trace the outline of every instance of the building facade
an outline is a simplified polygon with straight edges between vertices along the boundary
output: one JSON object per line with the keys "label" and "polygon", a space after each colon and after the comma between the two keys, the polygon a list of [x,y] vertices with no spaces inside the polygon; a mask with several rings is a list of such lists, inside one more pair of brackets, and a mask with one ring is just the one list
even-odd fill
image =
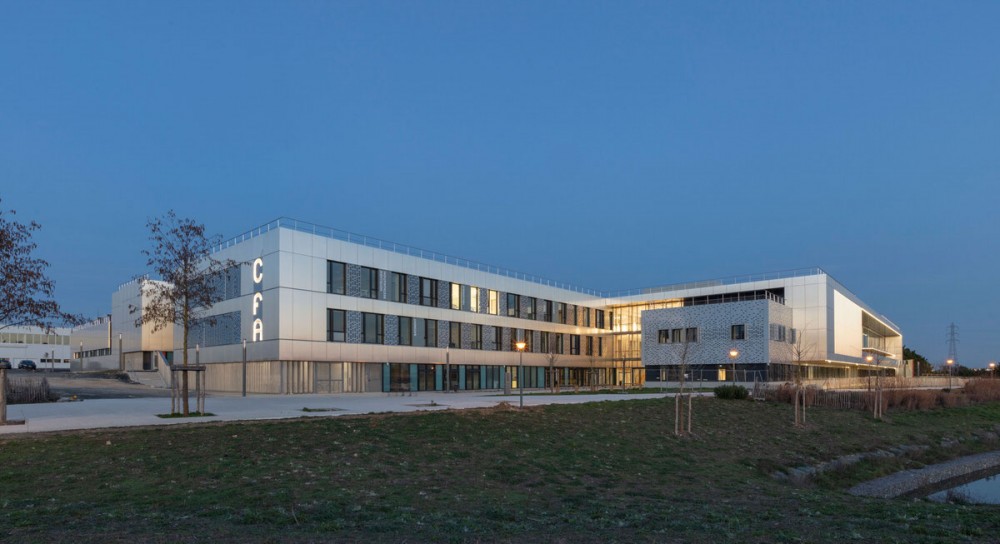
{"label": "building facade", "polygon": [[41,370],[69,370],[71,356],[69,328],[57,327],[49,330],[32,326],[11,326],[0,329],[0,359],[8,359],[15,369],[21,360],[29,360],[35,363],[37,368]]}
{"label": "building facade", "polygon": [[[283,218],[222,244],[214,257],[239,263],[216,279],[221,300],[190,329],[191,359],[207,365],[206,378],[209,390],[235,391],[275,393],[391,392],[592,386],[639,386],[647,380],[674,377],[679,369],[697,371],[703,379],[754,379],[786,379],[791,367],[812,376],[856,376],[877,367],[897,369],[903,341],[899,329],[819,269],[613,293],[578,288],[487,265]],[[114,315],[123,311],[116,304],[111,321],[129,325]],[[172,346],[180,346],[179,331],[174,329]],[[181,361],[181,353],[175,349],[170,359]]]}

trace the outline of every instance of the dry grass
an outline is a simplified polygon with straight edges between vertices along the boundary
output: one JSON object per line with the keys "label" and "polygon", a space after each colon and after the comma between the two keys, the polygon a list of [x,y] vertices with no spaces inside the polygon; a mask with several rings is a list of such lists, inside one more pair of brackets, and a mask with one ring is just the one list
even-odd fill
{"label": "dry grass", "polygon": [[[885,379],[883,389],[883,409],[900,411],[929,410],[940,408],[951,408],[1000,401],[1000,380],[982,379],[971,379],[962,389],[948,390],[907,388],[909,382],[904,378]],[[843,409],[873,410],[875,396],[873,391],[838,391],[824,390],[815,386],[806,386],[806,405]],[[765,400],[792,404],[796,387],[787,383],[765,390]]]}
{"label": "dry grass", "polygon": [[58,399],[58,395],[51,392],[47,379],[43,378],[41,380],[27,379],[8,379],[7,383],[6,392],[7,403],[10,405],[17,404],[27,404],[53,402]]}

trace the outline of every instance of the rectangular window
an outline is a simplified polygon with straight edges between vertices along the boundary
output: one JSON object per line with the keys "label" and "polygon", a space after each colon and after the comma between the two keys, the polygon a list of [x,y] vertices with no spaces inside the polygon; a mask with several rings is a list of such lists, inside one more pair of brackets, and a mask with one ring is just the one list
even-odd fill
{"label": "rectangular window", "polygon": [[499,292],[492,290],[488,290],[489,301],[488,308],[488,312],[493,315],[499,315]]}
{"label": "rectangular window", "polygon": [[698,342],[698,328],[685,328],[685,342]]}
{"label": "rectangular window", "polygon": [[462,345],[461,336],[461,323],[452,321],[450,324],[449,347],[451,348],[460,349]]}
{"label": "rectangular window", "polygon": [[594,338],[588,335],[586,338],[586,345],[585,343],[586,350],[585,354],[588,356],[592,356],[594,354],[593,350]]}
{"label": "rectangular window", "polygon": [[553,322],[553,302],[550,300],[543,300],[543,306],[544,320],[548,322]]}
{"label": "rectangular window", "polygon": [[570,335],[570,355],[580,355],[580,335]]}
{"label": "rectangular window", "polygon": [[537,319],[537,299],[534,297],[526,297],[526,312],[525,319]]}
{"label": "rectangular window", "polygon": [[335,294],[345,294],[346,290],[345,286],[346,274],[345,270],[346,264],[334,261],[327,261],[327,292]]}
{"label": "rectangular window", "polygon": [[482,349],[482,325],[477,324],[473,324],[471,328],[470,348],[480,350]]}
{"label": "rectangular window", "polygon": [[597,339],[598,343],[598,347],[597,354],[598,357],[603,357],[603,337],[598,337]]}
{"label": "rectangular window", "polygon": [[520,296],[509,292],[506,296],[507,300],[507,317],[520,317]]}
{"label": "rectangular window", "polygon": [[564,349],[563,334],[561,333],[556,333],[554,336],[554,353],[559,354],[564,354]]}
{"label": "rectangular window", "polygon": [[775,341],[779,341],[783,342],[786,341],[786,328],[784,325],[772,324],[771,323],[770,327],[770,340]]}
{"label": "rectangular window", "polygon": [[327,341],[332,342],[346,342],[346,325],[345,310],[328,309],[327,316],[328,325],[327,326]]}
{"label": "rectangular window", "polygon": [[402,273],[391,272],[389,276],[389,297],[391,301],[405,303],[407,302],[407,275]]}
{"label": "rectangular window", "polygon": [[788,343],[792,344],[796,344],[798,340],[797,337],[798,336],[797,329],[791,328],[790,330],[789,328],[788,339]]}
{"label": "rectangular window", "polygon": [[591,308],[585,308],[581,308],[582,313],[583,317],[583,327],[591,327]]}
{"label": "rectangular window", "polygon": [[571,324],[575,326],[579,324],[578,321],[578,315],[579,307],[574,305],[571,312],[570,313],[571,320]]}
{"label": "rectangular window", "polygon": [[462,310],[462,285],[455,283],[451,283],[451,308],[457,310]]}
{"label": "rectangular window", "polygon": [[420,277],[420,304],[426,306],[432,306],[436,307],[438,304],[438,281],[433,279]]}
{"label": "rectangular window", "polygon": [[413,319],[410,317],[399,316],[399,345],[410,346],[413,342]]}
{"label": "rectangular window", "polygon": [[745,331],[745,325],[741,324],[736,325],[731,325],[731,340],[746,340]]}
{"label": "rectangular window", "polygon": [[362,342],[369,344],[384,344],[384,339],[383,335],[384,329],[384,316],[380,314],[368,313],[362,313]]}
{"label": "rectangular window", "polygon": [[555,321],[558,323],[566,324],[566,303],[556,302],[555,304],[556,308],[555,312],[556,314]]}
{"label": "rectangular window", "polygon": [[595,327],[600,329],[604,329],[604,310],[596,310],[595,314]]}
{"label": "rectangular window", "polygon": [[671,343],[679,343],[682,341],[681,337],[682,329],[677,328],[671,330]]}
{"label": "rectangular window", "polygon": [[438,324],[437,320],[429,319],[424,319],[424,325],[423,336],[424,346],[429,347],[438,347]]}
{"label": "rectangular window", "polygon": [[379,299],[379,294],[378,269],[361,266],[361,287],[359,295],[364,298]]}
{"label": "rectangular window", "polygon": [[[502,351],[502,327],[497,326],[493,327],[494,331],[494,350],[498,351]],[[493,293],[493,291],[490,292]]]}
{"label": "rectangular window", "polygon": [[478,287],[470,287],[469,290],[470,295],[469,299],[470,305],[470,310],[473,312],[480,312],[479,301],[479,291],[480,291]]}
{"label": "rectangular window", "polygon": [[543,331],[540,334],[540,353],[549,353],[549,344],[550,346],[549,337],[550,333]]}
{"label": "rectangular window", "polygon": [[670,329],[659,329],[658,332],[658,343],[662,344],[671,343],[670,334]]}

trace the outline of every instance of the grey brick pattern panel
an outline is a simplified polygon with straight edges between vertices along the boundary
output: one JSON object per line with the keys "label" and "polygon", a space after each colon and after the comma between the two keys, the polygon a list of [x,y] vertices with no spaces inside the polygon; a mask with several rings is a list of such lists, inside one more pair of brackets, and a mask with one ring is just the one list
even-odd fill
{"label": "grey brick pattern panel", "polygon": [[362,343],[362,317],[361,312],[351,311],[346,311],[347,331],[347,343]]}
{"label": "grey brick pattern panel", "polygon": [[420,305],[420,277],[413,275],[407,275],[407,303],[416,305]]}
{"label": "grey brick pattern panel", "polygon": [[346,294],[349,296],[360,296],[361,286],[361,267],[357,265],[347,264],[346,267]]}
{"label": "grey brick pattern panel", "polygon": [[395,315],[384,315],[384,344],[389,345],[399,345],[399,318]]}
{"label": "grey brick pattern panel", "polygon": [[214,346],[238,344],[242,342],[240,331],[241,323],[241,310],[217,315],[210,318],[203,318],[194,320],[189,330],[189,346],[210,347]]}

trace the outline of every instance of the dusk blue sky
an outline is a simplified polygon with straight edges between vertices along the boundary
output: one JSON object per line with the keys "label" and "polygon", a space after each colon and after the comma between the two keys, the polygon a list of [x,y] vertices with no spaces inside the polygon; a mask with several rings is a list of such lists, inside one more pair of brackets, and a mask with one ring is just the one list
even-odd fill
{"label": "dusk blue sky", "polygon": [[0,2],[0,206],[41,223],[38,253],[49,260],[59,299],[67,310],[95,316],[109,312],[111,291],[145,269],[146,221],[172,208],[229,238],[283,215],[598,289],[620,289],[819,265],[903,329],[905,343],[939,364],[946,356],[945,329],[953,320],[960,329],[959,362],[972,367],[1000,357],[997,235],[1000,230],[1000,2],[140,2]]}

